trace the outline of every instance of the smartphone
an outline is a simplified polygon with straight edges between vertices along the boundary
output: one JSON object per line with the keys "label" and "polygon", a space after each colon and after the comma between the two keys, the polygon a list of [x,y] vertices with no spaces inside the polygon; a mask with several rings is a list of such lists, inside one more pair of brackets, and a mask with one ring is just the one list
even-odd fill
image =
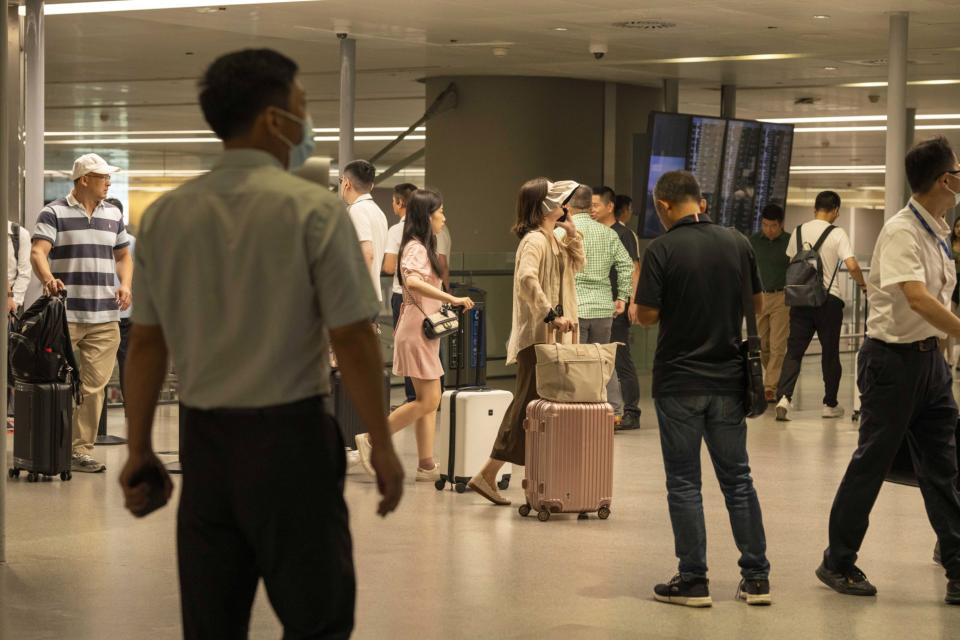
{"label": "smartphone", "polygon": [[558,222],[562,223],[567,221],[568,217],[568,214],[565,212],[559,219],[558,217]]}
{"label": "smartphone", "polygon": [[141,484],[146,484],[148,487],[148,503],[146,507],[142,512],[135,514],[138,518],[144,517],[166,505],[168,500],[166,494],[166,485],[165,478],[160,469],[154,466],[148,466],[130,478],[130,486],[134,487]]}

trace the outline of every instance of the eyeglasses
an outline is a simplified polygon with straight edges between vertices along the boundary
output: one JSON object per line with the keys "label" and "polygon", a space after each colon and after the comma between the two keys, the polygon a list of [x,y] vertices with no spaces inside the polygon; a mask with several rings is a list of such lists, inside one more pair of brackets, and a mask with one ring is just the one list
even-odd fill
{"label": "eyeglasses", "polygon": [[112,179],[110,175],[95,174],[91,173],[86,175],[88,176],[87,177],[100,179],[104,180],[110,183]]}

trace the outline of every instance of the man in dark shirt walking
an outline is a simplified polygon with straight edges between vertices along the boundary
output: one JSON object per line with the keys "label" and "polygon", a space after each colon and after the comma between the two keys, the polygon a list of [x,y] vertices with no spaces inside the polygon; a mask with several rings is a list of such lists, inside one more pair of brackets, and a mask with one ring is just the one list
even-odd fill
{"label": "man in dark shirt walking", "polygon": [[[663,174],[653,191],[657,214],[667,232],[653,242],[645,253],[636,299],[636,321],[645,326],[660,323],[653,375],[653,395],[658,416],[668,492],[668,501],[680,571],[670,582],[654,587],[657,601],[696,607],[712,606],[707,577],[706,538],[701,490],[700,442],[705,439],[727,506],[736,543],[740,551],[741,582],[737,597],[751,605],[770,604],[769,568],[760,506],[750,472],[746,447],[745,409],[742,401],[745,371],[739,348],[744,315],[743,292],[745,281],[752,289],[755,309],[762,308],[761,286],[753,252],[747,240],[736,232],[713,224],[701,211],[701,191],[696,179],[688,172],[676,171]],[[744,274],[745,257],[750,271]]]}
{"label": "man in dark shirt walking", "polygon": [[[624,313],[615,317],[612,324],[611,341],[618,343],[614,375],[617,382],[608,386],[613,395],[608,399],[615,409],[622,417],[615,427],[616,432],[640,428],[639,387],[636,370],[630,351],[630,320],[628,314]],[[593,189],[592,215],[597,221],[607,225],[616,232],[620,240],[633,262],[630,294],[635,291],[639,276],[639,241],[636,234],[627,226],[622,218],[624,211],[629,210],[631,203],[622,204],[621,196],[616,196],[613,190],[606,186],[598,186]],[[614,300],[618,299],[618,275],[616,266],[610,269],[610,280]],[[628,309],[631,302],[629,298],[627,302]]]}
{"label": "man in dark shirt walking", "polygon": [[765,375],[765,389],[767,402],[776,401],[776,392],[786,352],[790,323],[790,312],[785,303],[786,270],[789,263],[786,253],[791,236],[784,231],[785,212],[779,205],[771,203],[766,205],[761,214],[761,231],[751,236],[750,241],[757,259],[763,290],[763,312],[756,315],[762,347],[761,357]]}

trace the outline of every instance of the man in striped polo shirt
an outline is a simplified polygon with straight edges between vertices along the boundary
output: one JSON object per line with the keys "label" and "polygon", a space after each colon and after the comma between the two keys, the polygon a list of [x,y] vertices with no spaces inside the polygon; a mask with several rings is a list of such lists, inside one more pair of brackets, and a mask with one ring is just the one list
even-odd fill
{"label": "man in striped polo shirt", "polygon": [[[111,183],[110,175],[118,170],[96,154],[86,154],[75,161],[72,173],[74,187],[67,197],[50,203],[40,213],[32,239],[31,263],[48,296],[66,289],[68,293],[66,307],[71,340],[80,368],[82,404],[74,413],[72,471],[96,473],[105,470],[106,466],[92,457],[105,387],[112,373],[120,340],[119,313],[130,306],[133,263],[128,249],[129,243],[121,211],[105,200]],[[115,275],[119,277],[120,285],[115,287]]]}

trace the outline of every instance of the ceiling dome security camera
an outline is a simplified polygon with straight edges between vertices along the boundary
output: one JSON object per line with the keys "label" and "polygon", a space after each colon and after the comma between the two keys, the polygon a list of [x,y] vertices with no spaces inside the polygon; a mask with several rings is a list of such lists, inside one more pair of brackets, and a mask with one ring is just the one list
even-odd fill
{"label": "ceiling dome security camera", "polygon": [[608,46],[603,43],[592,43],[589,47],[589,51],[597,61],[603,59],[608,52]]}

